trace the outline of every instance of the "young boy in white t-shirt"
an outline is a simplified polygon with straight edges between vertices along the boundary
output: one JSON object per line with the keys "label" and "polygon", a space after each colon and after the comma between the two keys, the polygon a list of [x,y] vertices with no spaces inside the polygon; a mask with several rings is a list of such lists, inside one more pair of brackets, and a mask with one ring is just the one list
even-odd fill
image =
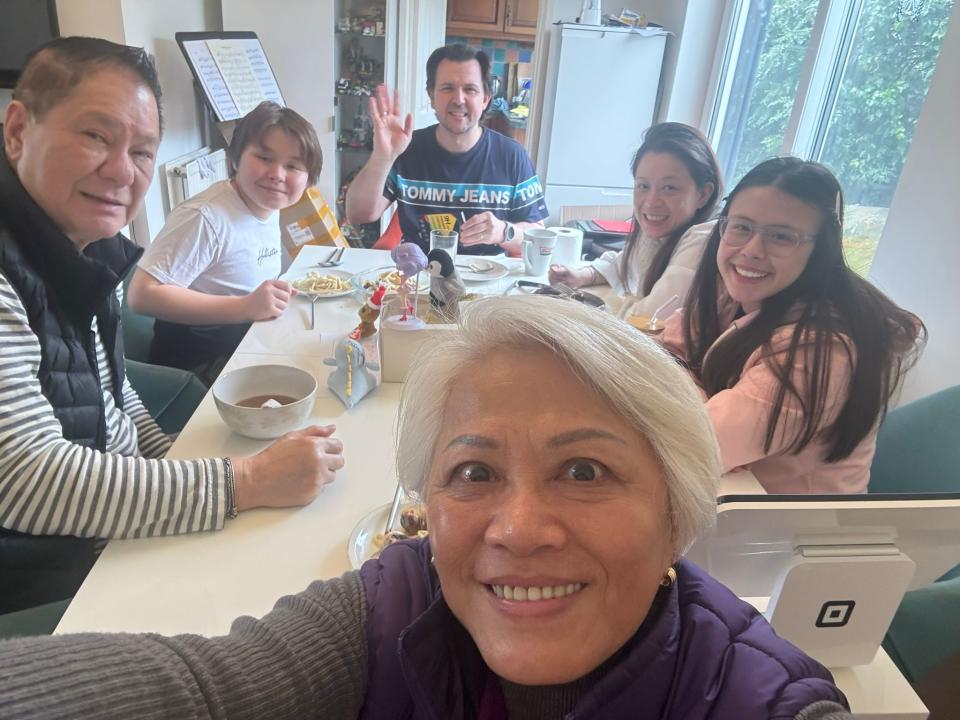
{"label": "young boy in white t-shirt", "polygon": [[322,166],[322,155],[314,127],[297,113],[271,102],[262,102],[237,124],[228,150],[232,179],[217,183],[177,207],[138,264],[128,292],[130,309],[157,318],[149,361],[193,371],[209,383],[216,376],[253,321],[272,319],[283,313],[294,291],[288,283],[276,279],[281,271],[281,244],[278,210],[298,201],[308,184],[315,184]]}

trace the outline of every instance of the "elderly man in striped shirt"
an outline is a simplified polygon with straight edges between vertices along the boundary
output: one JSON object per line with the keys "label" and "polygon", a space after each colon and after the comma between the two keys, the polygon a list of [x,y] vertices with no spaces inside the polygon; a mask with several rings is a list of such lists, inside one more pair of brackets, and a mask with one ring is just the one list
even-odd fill
{"label": "elderly man in striped shirt", "polygon": [[151,418],[125,378],[117,286],[143,252],[118,233],[138,212],[153,174],[161,132],[160,90],[153,61],[143,50],[90,38],[61,38],[30,56],[5,114],[0,162],[0,604],[0,614],[72,596],[95,559],[98,538],[130,538],[218,529],[240,510],[260,506],[288,506],[308,504],[343,465],[341,441],[331,437],[334,427],[315,427],[289,434],[258,455],[234,459],[162,460],[170,443]]}

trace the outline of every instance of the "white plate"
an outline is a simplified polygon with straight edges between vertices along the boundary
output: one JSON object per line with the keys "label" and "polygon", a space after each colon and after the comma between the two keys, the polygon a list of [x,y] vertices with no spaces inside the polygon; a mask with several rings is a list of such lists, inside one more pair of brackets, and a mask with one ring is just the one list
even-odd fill
{"label": "white plate", "polygon": [[387,503],[370,512],[361,519],[351,532],[348,542],[348,557],[352,568],[357,569],[378,550],[374,545],[374,538],[377,534],[382,533],[389,514],[391,503]]}
{"label": "white plate", "polygon": [[[348,542],[348,557],[352,568],[359,569],[361,565],[380,549],[375,546],[374,541],[375,536],[383,532],[390,511],[391,503],[387,503],[371,511],[361,519],[351,532]],[[416,505],[408,500],[401,504],[400,512],[409,507]]]}
{"label": "white plate", "polygon": [[[382,274],[396,271],[396,266],[389,265],[376,268],[359,273],[353,276],[353,284],[362,292],[365,299],[371,295],[375,286],[381,279]],[[419,279],[419,287],[421,291],[429,291],[430,275],[424,271],[417,276]],[[385,283],[387,289],[386,294],[394,294],[398,290],[398,286],[389,281]],[[415,282],[412,278],[409,281],[411,292],[415,286]],[[371,285],[365,288],[365,282]]]}
{"label": "white plate", "polygon": [[[456,260],[456,269],[461,279],[465,282],[483,282],[501,279],[509,273],[509,269],[498,262],[484,259],[480,256],[458,256]],[[470,266],[474,266],[477,270],[471,270]]]}
{"label": "white plate", "polygon": [[[334,275],[349,283],[349,288],[342,290],[327,292],[311,292],[297,289],[298,295],[311,300],[318,299],[335,298],[345,296],[354,293],[356,289],[353,279],[354,276],[349,272],[328,268],[322,268],[312,271],[321,276],[326,275]],[[299,278],[292,279],[291,282],[296,282],[305,280],[307,276],[305,275]]]}

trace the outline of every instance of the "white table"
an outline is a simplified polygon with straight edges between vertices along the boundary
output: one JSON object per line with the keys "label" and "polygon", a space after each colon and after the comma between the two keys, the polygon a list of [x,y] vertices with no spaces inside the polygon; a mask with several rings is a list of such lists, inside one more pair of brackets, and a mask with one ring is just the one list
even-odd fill
{"label": "white table", "polygon": [[[392,499],[395,486],[393,426],[401,385],[386,383],[349,411],[331,395],[324,382],[331,369],[322,360],[332,355],[333,344],[357,324],[358,299],[351,296],[317,301],[315,330],[309,331],[309,301],[298,298],[279,320],[254,324],[226,368],[267,363],[293,364],[317,375],[320,386],[310,422],[320,424],[335,423],[345,446],[346,467],[312,504],[300,509],[248,511],[228,523],[223,531],[143,540],[111,541],[58,625],[57,633],[88,631],[223,634],[237,615],[265,615],[281,595],[299,592],[315,579],[334,577],[349,569],[345,543],[360,517]],[[915,694],[882,651],[871,666],[834,670],[838,683],[848,696],[859,718],[919,720],[927,715]],[[209,393],[176,440],[168,456],[176,458],[249,455],[270,444],[237,436],[222,423]],[[387,251],[351,250],[346,251],[341,269],[353,272],[390,264]],[[502,292],[523,274],[520,261],[497,259],[512,268],[509,277],[473,287],[481,292]],[[287,275],[302,276],[309,265],[330,253],[326,248],[305,247]],[[760,485],[747,473],[724,478],[727,495],[758,491]]]}
{"label": "white table", "polygon": [[[292,364],[315,374],[320,384],[310,423],[338,425],[336,435],[344,441],[346,466],[312,504],[300,509],[246,511],[218,532],[141,540],[111,541],[59,623],[58,632],[93,631],[152,631],[168,634],[190,632],[211,635],[226,633],[233,618],[244,614],[261,615],[269,611],[280,595],[302,591],[312,580],[337,576],[350,568],[345,544],[357,521],[371,510],[392,500],[395,487],[393,426],[401,385],[386,382],[348,411],[330,392],[325,381],[332,368],[322,362],[332,355],[334,344],[358,324],[359,299],[354,295],[316,301],[316,330],[309,330],[310,302],[297,297],[279,320],[255,323],[224,370],[264,363]],[[168,457],[179,458],[250,455],[270,444],[242,437],[225,427],[209,393],[174,443]],[[356,272],[391,264],[388,251],[347,249],[340,270]],[[518,278],[525,277],[520,260],[495,258],[512,269],[507,278],[469,286],[478,292],[503,292]],[[291,266],[287,277],[302,277],[314,262],[329,255],[329,248],[306,246]],[[375,351],[376,339],[367,339],[365,346]]]}

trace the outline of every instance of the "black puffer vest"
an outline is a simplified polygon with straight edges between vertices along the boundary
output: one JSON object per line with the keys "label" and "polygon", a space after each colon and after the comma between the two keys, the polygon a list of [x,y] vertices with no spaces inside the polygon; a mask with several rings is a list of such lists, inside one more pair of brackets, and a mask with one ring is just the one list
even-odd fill
{"label": "black puffer vest", "polygon": [[[123,350],[119,304],[114,290],[143,252],[120,235],[92,243],[81,253],[28,195],[0,151],[0,271],[17,292],[27,312],[28,321],[42,348],[38,379],[42,389],[63,429],[63,436],[74,443],[102,451],[106,448],[106,422],[92,321],[96,316],[101,338],[107,352],[115,403],[122,410]],[[73,538],[27,536],[0,529],[0,612],[67,597],[76,589],[94,560],[92,541]]]}

